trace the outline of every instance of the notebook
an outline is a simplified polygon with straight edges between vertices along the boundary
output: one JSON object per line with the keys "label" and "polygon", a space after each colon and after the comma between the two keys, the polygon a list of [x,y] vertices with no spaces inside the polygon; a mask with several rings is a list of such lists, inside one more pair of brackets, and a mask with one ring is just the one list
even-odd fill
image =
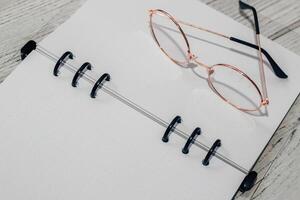
{"label": "notebook", "polygon": [[[148,9],[155,8],[164,9],[184,20],[235,37],[255,43],[253,31],[196,0],[191,0],[187,3],[179,0],[168,1],[164,0],[142,1],[135,0],[106,2],[89,0],[74,16],[41,42],[0,86],[0,163],[0,198],[9,200],[24,199],[130,199],[191,199],[223,200],[232,199],[246,178],[251,178],[253,166],[298,95],[300,89],[299,72],[299,57],[266,38],[262,38],[262,45],[290,77],[286,79],[278,79],[270,67],[266,67],[266,78],[270,101],[268,108],[268,115],[260,116],[247,114],[228,105],[211,92],[206,81],[200,78],[189,69],[183,69],[173,64],[157,47],[149,30],[149,22]],[[193,47],[201,59],[208,63],[229,63],[239,66],[259,83],[257,51],[221,38],[199,32],[190,32],[198,36],[189,38]],[[86,61],[93,66],[78,81],[77,88],[71,85],[74,74]],[[183,154],[182,149],[190,135],[198,128],[201,128],[201,133],[190,147],[188,154]],[[72,52],[73,58],[61,63],[59,76],[53,76],[53,70],[57,61],[67,51]],[[223,144],[211,154],[208,167],[201,163],[217,139]],[[104,78],[98,85],[97,98],[91,98],[92,84],[100,77]],[[169,139],[167,143],[162,142],[162,138],[169,126]],[[170,123],[177,115],[182,119],[171,127]]]}

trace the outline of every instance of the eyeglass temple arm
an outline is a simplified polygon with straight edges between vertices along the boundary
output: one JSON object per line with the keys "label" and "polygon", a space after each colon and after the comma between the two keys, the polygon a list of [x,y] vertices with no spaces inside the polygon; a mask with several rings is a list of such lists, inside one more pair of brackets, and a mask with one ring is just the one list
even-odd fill
{"label": "eyeglass temple arm", "polygon": [[247,4],[240,0],[239,1],[240,10],[241,9],[248,9],[252,10],[254,16],[255,26],[256,34],[260,34],[259,22],[258,19],[257,12],[255,8]]}
{"label": "eyeglass temple arm", "polygon": [[[259,50],[259,47],[256,45],[242,40],[234,37],[229,37],[220,33],[197,26],[194,25],[180,20],[178,20],[178,22],[187,26],[189,26],[193,28],[213,34],[218,36],[223,37],[230,40],[246,46]],[[271,65],[272,68],[276,76],[283,79],[289,78],[288,77],[285,73],[279,66],[275,61],[265,49],[261,48],[262,53],[263,53]]]}
{"label": "eyeglass temple arm", "polygon": [[[262,52],[269,62],[276,76],[283,79],[287,79],[288,77],[288,76],[279,66],[275,61],[265,49],[261,48],[261,50]],[[259,47],[256,45],[234,37],[232,37],[228,38],[232,41],[236,42],[243,45],[250,47],[254,49],[259,50]]]}
{"label": "eyeglass temple arm", "polygon": [[247,4],[240,0],[239,1],[239,5],[241,10],[245,10],[248,9],[252,11],[254,18],[255,23],[256,39],[256,43],[259,48],[259,55],[258,53],[259,59],[259,67],[261,84],[263,97],[263,105],[267,105],[269,104],[269,100],[268,98],[266,81],[264,67],[262,55],[261,43],[260,38],[259,22],[258,21],[257,12],[255,8],[254,7]]}
{"label": "eyeglass temple arm", "polygon": [[[281,69],[268,53],[262,48],[261,47],[261,52],[266,56],[272,66],[273,69],[275,74],[280,78],[281,78],[285,79],[289,77],[281,70]],[[254,7],[247,4],[240,0],[239,1],[240,10],[241,9],[250,9],[253,13],[255,23],[255,27],[256,35],[260,35],[260,31],[258,18],[256,9]],[[245,45],[256,49],[259,50],[259,48],[257,45],[253,45],[243,41],[235,41]]]}

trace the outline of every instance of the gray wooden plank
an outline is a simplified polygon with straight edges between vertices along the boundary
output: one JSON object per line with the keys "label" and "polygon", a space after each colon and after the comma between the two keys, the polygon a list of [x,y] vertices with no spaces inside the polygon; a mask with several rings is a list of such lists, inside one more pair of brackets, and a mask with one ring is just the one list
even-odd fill
{"label": "gray wooden plank", "polygon": [[[247,2],[252,5],[256,7],[259,13],[260,26],[262,34],[294,52],[300,54],[300,49],[299,42],[296,44],[291,41],[299,41],[299,36],[300,18],[299,20],[300,12],[300,0],[248,0]],[[246,16],[252,20],[252,15],[250,11],[245,12],[245,15],[241,14],[238,8],[238,0],[200,0],[201,2],[205,2],[210,6],[223,13],[231,17],[237,21],[253,29],[251,22],[245,17]],[[281,38],[281,37],[287,38],[285,40]],[[286,35],[286,34],[288,34],[288,39]]]}
{"label": "gray wooden plank", "polygon": [[0,61],[1,65],[0,70],[0,83],[11,72],[20,61],[19,54],[20,49],[29,39],[33,39],[39,41],[54,30],[57,26],[65,21],[73,13],[80,7],[85,0],[78,0],[74,1],[70,0],[33,0],[29,1],[23,0],[14,0],[12,1],[8,1],[0,2],[0,28],[1,32],[0,39]]}

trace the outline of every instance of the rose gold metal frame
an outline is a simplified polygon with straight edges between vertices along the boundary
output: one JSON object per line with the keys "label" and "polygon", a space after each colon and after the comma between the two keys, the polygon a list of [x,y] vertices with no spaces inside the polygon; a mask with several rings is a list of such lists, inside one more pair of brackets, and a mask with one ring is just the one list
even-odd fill
{"label": "rose gold metal frame", "polygon": [[[238,68],[228,64],[218,64],[211,66],[205,64],[199,61],[195,55],[191,51],[189,43],[186,35],[180,25],[181,24],[203,31],[219,36],[224,38],[229,39],[229,37],[223,34],[194,25],[180,20],[176,20],[175,18],[165,11],[160,9],[149,10],[150,24],[150,29],[155,41],[164,54],[175,63],[181,66],[188,64],[191,62],[193,62],[199,66],[203,67],[207,70],[208,76],[208,84],[215,94],[219,96],[223,100],[232,106],[239,110],[246,112],[250,112],[259,110],[263,106],[267,106],[269,103],[264,72],[263,65],[261,49],[260,42],[260,38],[257,38],[257,42],[259,47],[260,71],[260,75],[262,87],[262,92],[254,81],[246,74]],[[219,93],[212,83],[212,79],[211,75],[216,67],[225,67],[235,71],[241,75],[249,81],[254,87],[258,93],[261,101],[256,109],[246,109],[238,106],[234,104],[227,99]],[[187,62],[182,62],[175,59],[170,56],[161,46],[155,34],[153,26],[153,21],[152,19],[154,14],[160,15],[164,17],[168,17],[175,24],[182,35],[185,41],[187,48]]]}

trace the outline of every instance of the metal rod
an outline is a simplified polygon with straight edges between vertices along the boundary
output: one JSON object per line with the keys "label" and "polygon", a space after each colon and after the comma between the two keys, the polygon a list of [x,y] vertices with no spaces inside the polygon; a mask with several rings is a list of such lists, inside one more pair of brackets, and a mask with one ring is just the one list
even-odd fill
{"label": "metal rod", "polygon": [[[129,106],[135,110],[140,113],[159,124],[160,125],[166,128],[168,127],[169,123],[165,121],[159,117],[145,109],[141,107],[129,99],[117,92],[107,86],[103,85],[101,89],[108,94],[113,97],[125,104]],[[248,174],[248,170],[247,170],[233,161],[229,159],[223,155],[217,152],[215,152],[214,156],[229,165],[241,172],[245,174]],[[58,57],[39,45],[38,45],[36,49],[37,52],[51,60],[56,63],[58,61],[59,57]],[[183,131],[177,128],[175,128],[173,132],[179,136],[186,140],[189,138],[189,135]],[[194,143],[194,145],[207,152],[209,151],[210,147],[196,140]],[[97,80],[87,74],[85,74],[81,77],[93,85],[95,84]],[[65,68],[69,70],[70,72],[75,73],[76,73],[77,69],[76,67],[69,63],[64,63]]]}

